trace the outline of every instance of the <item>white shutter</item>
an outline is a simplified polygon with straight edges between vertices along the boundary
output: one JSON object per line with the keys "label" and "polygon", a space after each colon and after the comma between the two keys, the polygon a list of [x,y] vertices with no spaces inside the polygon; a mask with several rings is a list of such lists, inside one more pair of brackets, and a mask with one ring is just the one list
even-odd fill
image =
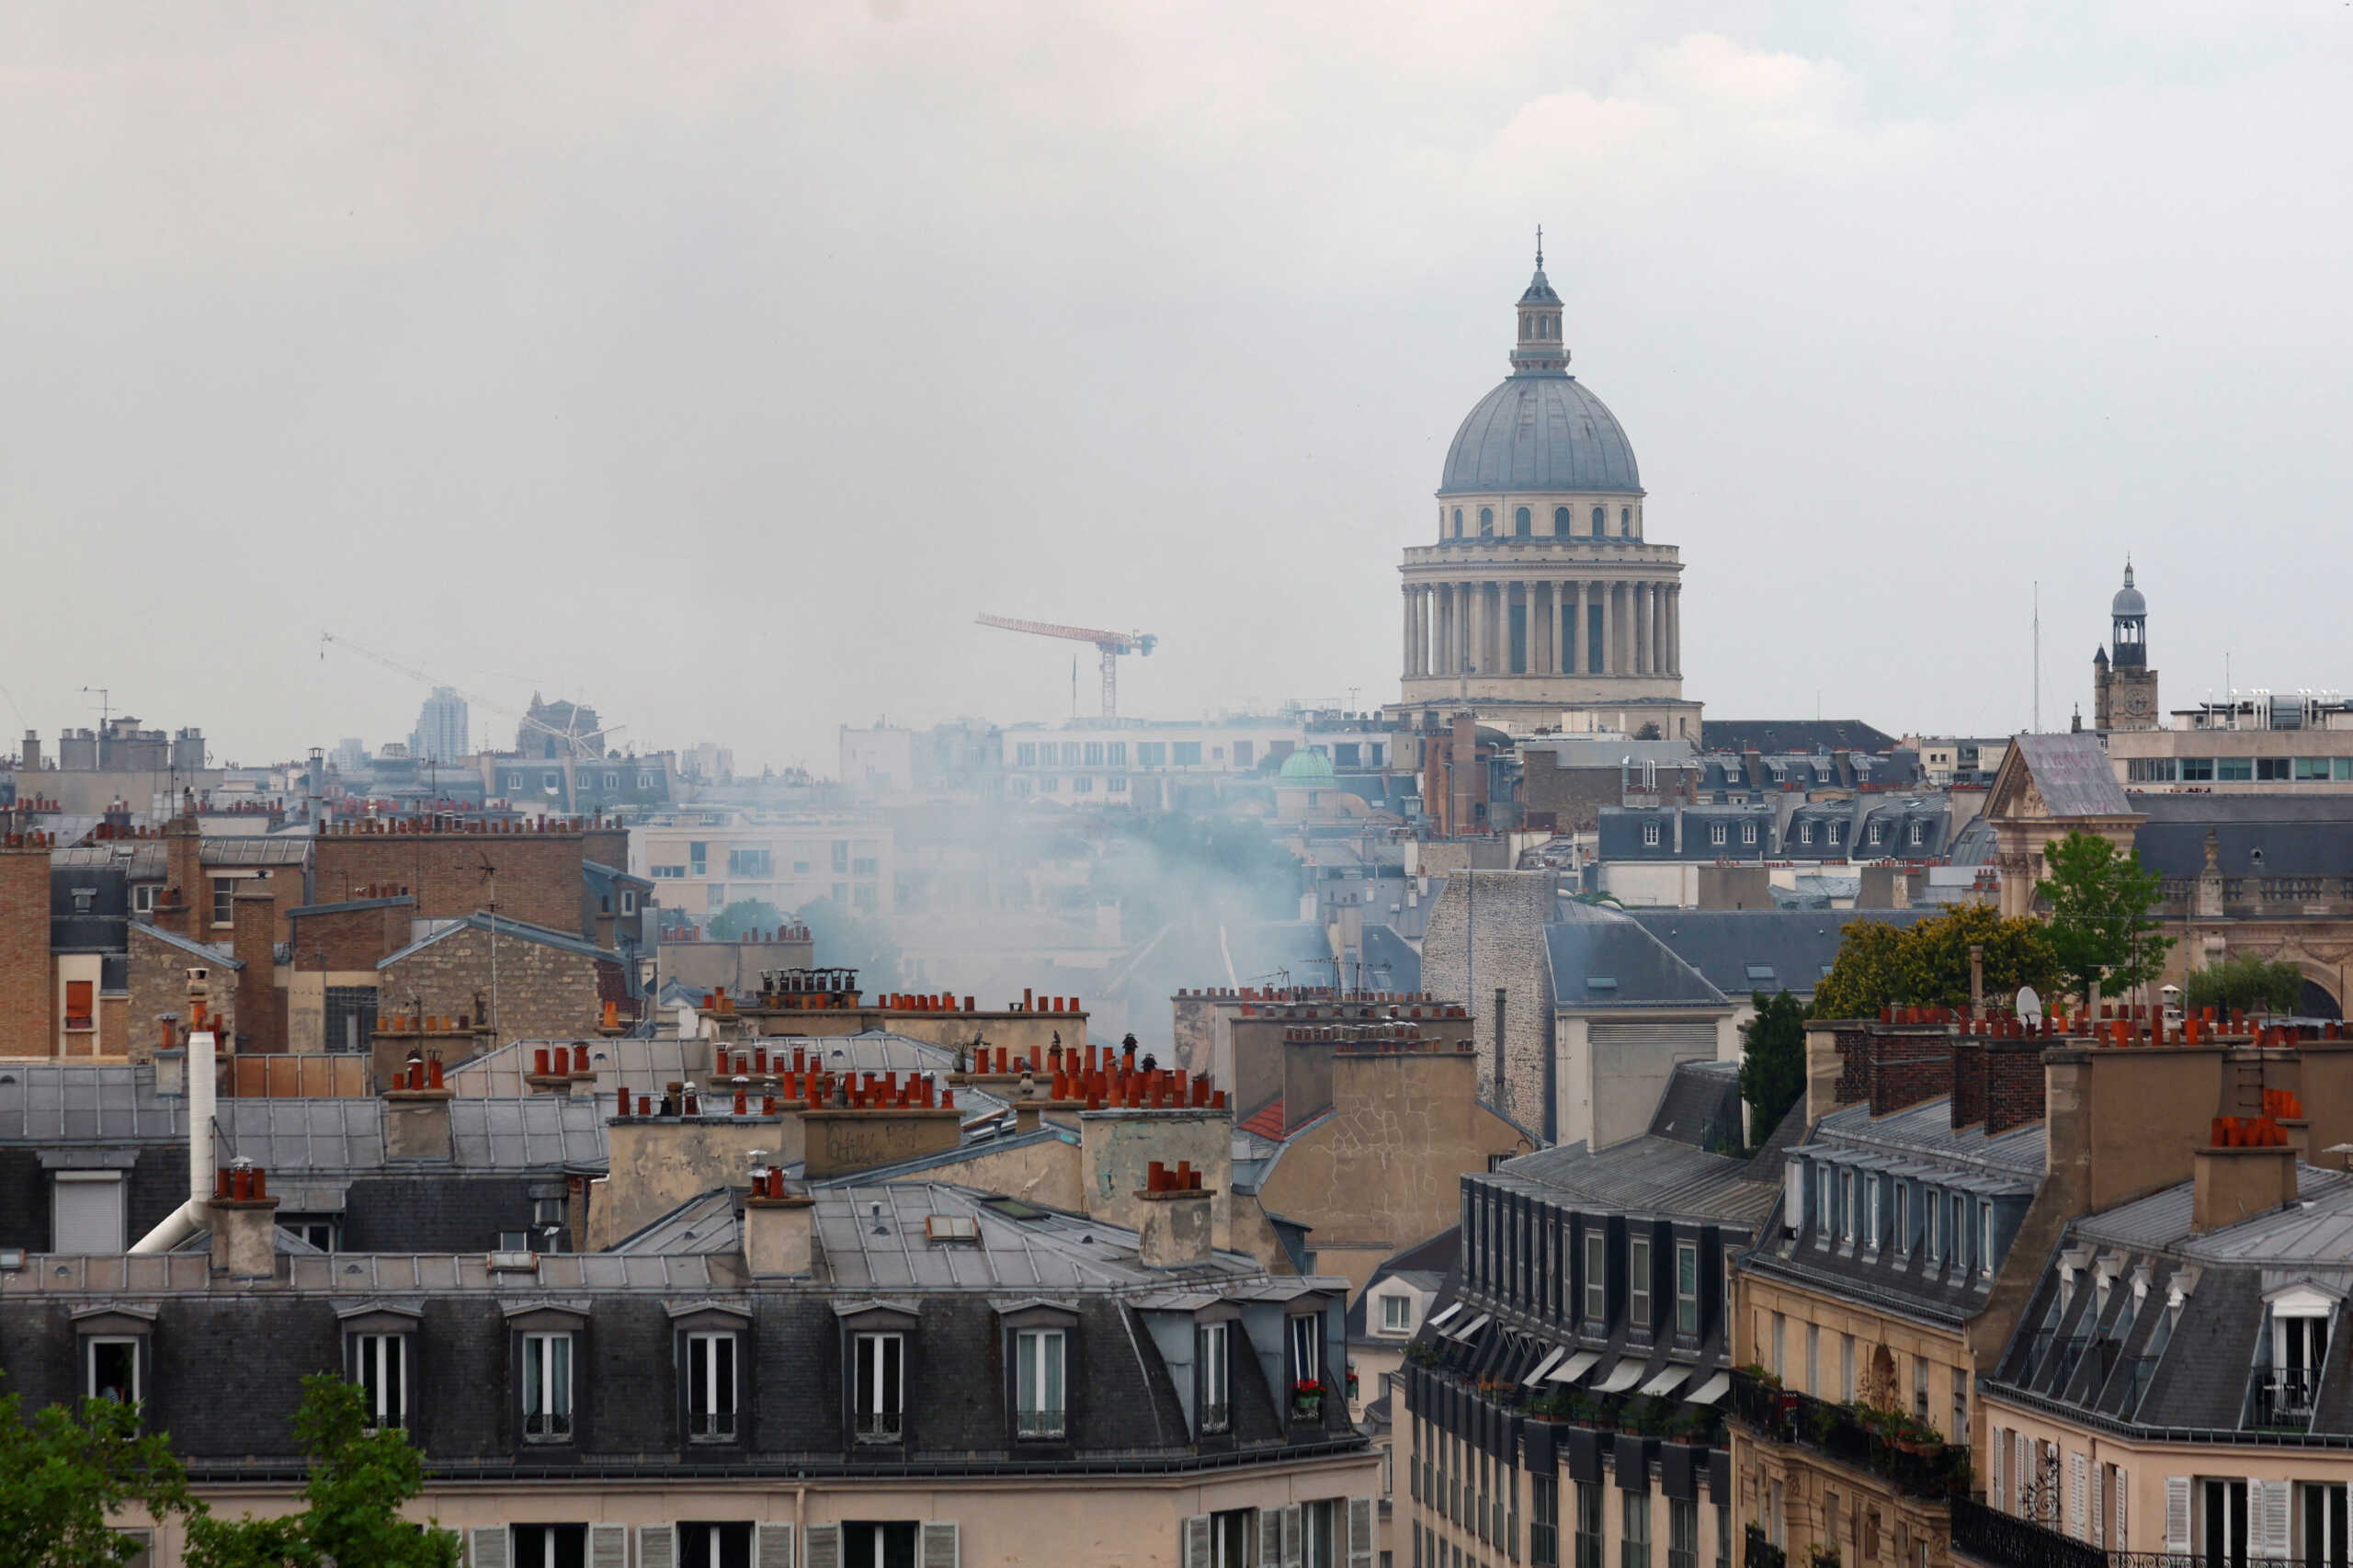
{"label": "white shutter", "polygon": [[2171,1554],[2186,1554],[2190,1551],[2191,1534],[2191,1478],[2181,1476],[2167,1476],[2165,1480],[2165,1551]]}
{"label": "white shutter", "polygon": [[805,1532],[806,1568],[841,1568],[842,1551],[841,1529],[839,1524],[817,1524],[807,1526]]}
{"label": "white shutter", "polygon": [[2259,1526],[2259,1534],[2254,1553],[2271,1561],[2286,1561],[2290,1548],[2290,1486],[2287,1481],[2256,1481],[2249,1483],[2251,1505],[2259,1500],[2259,1517],[2250,1524]]}
{"label": "white shutter", "polygon": [[2013,1444],[2016,1511],[2022,1517],[2026,1516],[2032,1497],[2030,1471],[2035,1442],[2021,1433],[2015,1436]]}
{"label": "white shutter", "polygon": [[1212,1568],[1211,1518],[1207,1515],[1188,1517],[1183,1522],[1181,1562],[1184,1568]]}
{"label": "white shutter", "polygon": [[1989,1478],[1991,1506],[1997,1510],[2005,1509],[2010,1460],[2010,1434],[2007,1428],[1992,1428],[1994,1448]]}
{"label": "white shutter", "polygon": [[2109,1550],[2120,1553],[2129,1551],[2129,1523],[2128,1472],[2120,1466],[2112,1468],[2111,1503],[2112,1540]]}
{"label": "white shutter", "polygon": [[2077,1452],[2068,1454],[2068,1483],[2066,1532],[2081,1540],[2086,1535],[2085,1521],[2087,1460],[2084,1454]]}
{"label": "white shutter", "polygon": [[954,1522],[926,1522],[920,1527],[917,1568],[958,1568],[960,1549],[959,1526]]}
{"label": "white shutter", "polygon": [[1292,1503],[1282,1509],[1282,1535],[1283,1553],[1280,1561],[1282,1568],[1304,1568],[1304,1536],[1303,1506]]}
{"label": "white shutter", "polygon": [[794,1526],[790,1523],[761,1523],[755,1526],[754,1568],[798,1568],[794,1553]]}
{"label": "white shutter", "polygon": [[[628,1526],[620,1524],[594,1523],[587,1527],[587,1568],[628,1568]],[[644,1529],[668,1527],[641,1527]]]}
{"label": "white shutter", "polygon": [[[1377,1553],[1377,1518],[1374,1501],[1370,1496],[1349,1497],[1346,1504],[1346,1568],[1374,1568]],[[1516,1549],[1512,1554],[1517,1559]]]}
{"label": "white shutter", "polygon": [[2089,1476],[2089,1543],[2096,1547],[2103,1547],[2105,1542],[2105,1519],[2104,1472],[2109,1467],[2104,1464],[2093,1464]]}
{"label": "white shutter", "polygon": [[[638,1568],[676,1568],[678,1554],[675,1525],[669,1524],[646,1524],[638,1528]],[[591,1568],[603,1568],[602,1562],[595,1562]]]}
{"label": "white shutter", "polygon": [[468,1533],[468,1553],[471,1568],[509,1568],[508,1533],[505,1526],[473,1528]]}
{"label": "white shutter", "polygon": [[1279,1568],[1281,1562],[1281,1508],[1260,1508],[1257,1512],[1257,1545],[1255,1561],[1265,1568]]}

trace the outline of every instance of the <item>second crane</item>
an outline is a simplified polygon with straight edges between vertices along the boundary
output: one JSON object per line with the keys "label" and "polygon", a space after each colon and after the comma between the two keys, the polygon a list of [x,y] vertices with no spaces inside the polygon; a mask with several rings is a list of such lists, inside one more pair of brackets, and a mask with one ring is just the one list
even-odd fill
{"label": "second crane", "polygon": [[1098,650],[1101,668],[1101,713],[1106,720],[1117,717],[1116,687],[1118,657],[1131,653],[1150,655],[1158,642],[1156,635],[1139,632],[1120,632],[1011,619],[983,613],[977,617],[977,624],[1029,634],[1090,642]]}

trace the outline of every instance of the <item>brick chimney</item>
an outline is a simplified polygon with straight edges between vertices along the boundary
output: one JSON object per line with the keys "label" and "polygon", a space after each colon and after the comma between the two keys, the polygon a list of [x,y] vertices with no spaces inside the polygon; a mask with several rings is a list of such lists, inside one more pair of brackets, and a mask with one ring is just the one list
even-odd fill
{"label": "brick chimney", "polygon": [[1201,1175],[1203,1187],[1210,1195],[1213,1244],[1231,1245],[1230,1198],[1224,1189],[1231,1187],[1233,1114],[1231,1109],[1191,1108],[1161,1109],[1113,1107],[1080,1114],[1081,1199],[1089,1216],[1110,1223],[1143,1229],[1150,1165],[1156,1161],[1172,1169],[1180,1165]]}
{"label": "brick chimney", "polygon": [[813,1272],[814,1254],[813,1199],[795,1184],[788,1184],[779,1169],[756,1166],[752,1191],[745,1199],[742,1236],[746,1271],[755,1278],[808,1276]]}
{"label": "brick chimney", "polygon": [[2046,1120],[2046,1080],[2043,1054],[2049,1040],[2029,1036],[2016,1038],[1993,1038],[1984,1041],[1984,1116],[1986,1135],[1990,1137]]}
{"label": "brick chimney", "polygon": [[217,1172],[215,1193],[210,1204],[211,1221],[210,1242],[212,1268],[236,1278],[274,1277],[277,1266],[275,1213],[280,1200],[267,1192],[266,1172],[242,1158]]}
{"label": "brick chimney", "polygon": [[1212,1193],[1202,1186],[1201,1174],[1184,1161],[1173,1169],[1157,1160],[1148,1163],[1146,1185],[1132,1194],[1138,1205],[1139,1259],[1146,1267],[1169,1268],[1203,1265],[1211,1260],[1213,1249]]}
{"label": "brick chimney", "polygon": [[1944,1009],[1902,1009],[1893,1019],[1867,1026],[1861,1034],[1860,1097],[1869,1101],[1874,1119],[1953,1092],[1952,1032]]}

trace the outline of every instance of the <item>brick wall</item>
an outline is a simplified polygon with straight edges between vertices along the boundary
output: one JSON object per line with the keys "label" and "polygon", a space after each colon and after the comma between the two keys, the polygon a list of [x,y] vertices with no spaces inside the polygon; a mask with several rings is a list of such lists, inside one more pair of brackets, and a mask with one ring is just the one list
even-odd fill
{"label": "brick wall", "polygon": [[1964,1034],[1955,1040],[1953,1058],[1953,1096],[1950,1125],[1955,1131],[1980,1124],[1985,1118],[1986,1081],[1985,1041],[1975,1036]]}
{"label": "brick wall", "polygon": [[[206,961],[165,942],[151,928],[135,922],[128,927],[128,982],[127,1028],[130,1058],[135,1062],[151,1061],[159,1043],[158,1017],[170,1013],[184,1028],[191,1019],[187,969]],[[236,997],[235,972],[225,963],[214,961],[211,1007],[216,1015],[227,1015],[231,1031],[235,1028]]]}
{"label": "brick wall", "polygon": [[1881,1026],[1869,1028],[1867,1095],[1873,1117],[1883,1116],[1953,1092],[1952,1034],[1942,1026]]}
{"label": "brick wall", "polygon": [[50,849],[44,838],[36,847],[0,847],[0,1056],[46,1056],[52,1054],[52,981],[50,950]]}
{"label": "brick wall", "polygon": [[1985,1062],[1985,1130],[1988,1137],[2044,1120],[2046,1113],[2043,1052],[2046,1042],[2039,1040],[1987,1040],[1984,1044]]}
{"label": "brick wall", "polygon": [[239,892],[233,901],[233,951],[244,966],[233,977],[235,999],[233,1010],[241,1030],[237,1050],[255,1054],[275,1054],[286,1050],[285,997],[276,985],[273,937],[278,921],[275,903],[265,888]]}
{"label": "brick wall", "polygon": [[348,972],[370,969],[410,943],[414,899],[401,898],[369,907],[303,915],[293,921],[292,968],[302,972]]}
{"label": "brick wall", "polygon": [[330,834],[314,841],[313,896],[318,903],[347,902],[371,884],[406,887],[415,901],[415,915],[434,918],[460,916],[484,909],[492,895],[483,863],[494,868],[500,915],[577,936],[581,923],[585,835],[578,832],[487,834],[355,832]]}
{"label": "brick wall", "polygon": [[[496,941],[495,1032],[499,1044],[520,1039],[565,1039],[595,1033],[602,1022],[597,971],[610,962],[502,933]],[[467,927],[451,933],[380,971],[380,991],[390,1008],[406,1009],[415,997],[427,1016],[472,1016],[477,995],[489,1005],[494,994],[490,932]]]}
{"label": "brick wall", "polygon": [[1597,827],[1599,808],[1624,804],[1624,773],[1616,764],[1606,767],[1561,767],[1556,765],[1556,754],[1540,748],[1526,752],[1521,802],[1529,812],[1551,812],[1557,832],[1595,832]]}
{"label": "brick wall", "polygon": [[[1550,1108],[1545,1102],[1546,1065],[1552,1048],[1553,1008],[1545,928],[1556,903],[1552,872],[1478,871],[1452,873],[1431,911],[1423,946],[1424,989],[1434,995],[1468,997],[1471,1028],[1460,1032],[1477,1041],[1479,1097],[1522,1126],[1550,1137]],[[1496,992],[1504,992],[1500,1073],[1497,1061]],[[1472,910],[1470,883],[1476,879],[1476,908]],[[1457,1038],[1454,1022],[1443,1026],[1449,1039]],[[1476,943],[1474,995],[1471,945]]]}

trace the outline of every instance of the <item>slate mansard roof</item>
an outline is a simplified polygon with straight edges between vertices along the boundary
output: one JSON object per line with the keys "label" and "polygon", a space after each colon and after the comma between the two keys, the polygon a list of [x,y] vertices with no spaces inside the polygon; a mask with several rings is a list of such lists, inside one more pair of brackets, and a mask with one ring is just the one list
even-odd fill
{"label": "slate mansard roof", "polygon": [[[2195,1183],[2187,1182],[2074,1223],[2038,1281],[2031,1300],[1987,1384],[1990,1394],[2115,1432],[2198,1441],[2353,1447],[2353,1358],[2341,1353],[2345,1300],[2353,1290],[2353,1176],[2299,1165],[2297,1202],[2200,1234],[2191,1232]],[[2279,1381],[2271,1323],[2276,1304],[2324,1319],[2328,1348],[2318,1375],[2289,1393]]]}

